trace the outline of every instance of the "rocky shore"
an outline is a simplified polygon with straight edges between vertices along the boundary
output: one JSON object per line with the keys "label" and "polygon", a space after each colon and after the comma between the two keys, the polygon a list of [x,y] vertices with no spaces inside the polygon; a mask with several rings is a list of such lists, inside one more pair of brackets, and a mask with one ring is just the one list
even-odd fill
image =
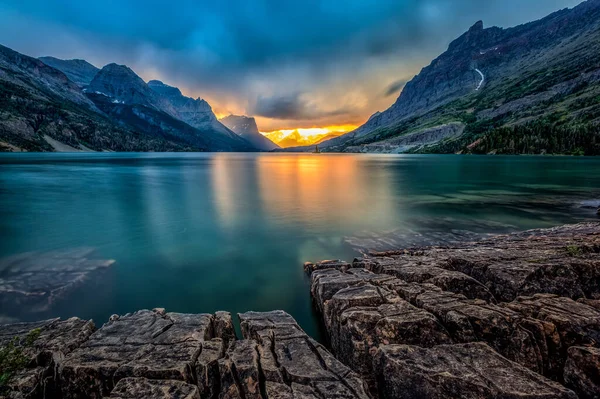
{"label": "rocky shore", "polygon": [[[164,309],[144,310],[120,316],[115,315],[99,329],[92,322],[76,318],[0,326],[0,342],[3,366],[1,395],[8,398],[320,398],[600,398],[600,223],[581,224],[500,236],[476,242],[443,247],[412,248],[389,252],[375,252],[351,262],[329,261],[305,264],[315,309],[322,319],[328,342],[327,348],[306,335],[290,315],[282,311],[239,313],[241,337],[236,337],[232,316],[226,312],[211,314],[168,313]],[[21,359],[23,367],[8,374],[7,358]]]}

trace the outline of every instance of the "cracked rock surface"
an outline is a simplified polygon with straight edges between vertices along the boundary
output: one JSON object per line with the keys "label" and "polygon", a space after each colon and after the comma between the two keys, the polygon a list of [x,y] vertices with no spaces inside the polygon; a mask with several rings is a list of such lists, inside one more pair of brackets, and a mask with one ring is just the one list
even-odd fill
{"label": "cracked rock surface", "polygon": [[[581,397],[600,398],[598,350],[600,341],[600,223],[583,223],[494,237],[479,242],[458,244],[445,248],[437,247],[415,248],[373,253],[352,262],[332,261],[305,264],[304,268],[311,280],[311,294],[315,308],[321,315],[333,354],[361,375],[381,397],[575,397],[571,389]],[[480,370],[488,370],[485,376],[478,374]],[[514,381],[512,390],[507,381]]]}
{"label": "cracked rock surface", "polygon": [[78,319],[58,320],[0,326],[0,342],[5,343],[12,339],[27,336],[32,329],[40,328],[40,335],[26,351],[31,360],[30,366],[15,377],[5,391],[10,398],[154,398],[237,398],[241,399],[294,398],[370,398],[363,380],[304,332],[290,315],[282,311],[262,313],[250,312],[239,315],[244,339],[237,340],[230,313],[224,312],[213,314],[191,314],[169,313],[162,309],[140,311],[122,316],[115,315],[97,331],[91,323]]}

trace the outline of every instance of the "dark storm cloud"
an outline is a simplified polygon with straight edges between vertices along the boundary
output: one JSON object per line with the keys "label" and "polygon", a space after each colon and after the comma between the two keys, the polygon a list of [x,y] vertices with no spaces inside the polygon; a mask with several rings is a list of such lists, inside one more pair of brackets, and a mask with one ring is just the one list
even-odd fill
{"label": "dark storm cloud", "polygon": [[[157,0],[87,0],[0,0],[0,37],[3,44],[34,56],[52,55],[64,58],[86,58],[100,66],[110,62],[128,64],[138,71],[149,70],[165,81],[178,84],[190,90],[219,92],[238,97],[247,104],[260,95],[287,100],[266,108],[272,115],[285,114],[310,116],[301,101],[281,94],[297,91],[306,92],[344,78],[350,84],[375,66],[394,57],[405,63],[423,66],[445,49],[448,43],[477,20],[483,19],[486,25],[496,24],[508,26],[541,17],[557,9],[577,4],[578,0],[381,0],[375,2],[360,0],[253,0],[187,0],[166,2]],[[267,91],[259,92],[266,81],[273,84]],[[382,87],[373,88],[373,96],[380,96]],[[399,71],[396,79],[407,75],[407,71]],[[264,83],[257,90],[256,82]]]}
{"label": "dark storm cloud", "polygon": [[403,79],[394,82],[387,87],[385,94],[386,97],[393,95],[398,95],[401,90],[402,89],[403,89],[407,82],[407,80]]}
{"label": "dark storm cloud", "polygon": [[320,118],[347,114],[351,111],[343,108],[330,111],[322,110],[302,98],[301,93],[293,93],[286,95],[279,95],[271,97],[267,97],[259,96],[252,108],[251,114],[268,118],[290,120],[320,119]]}

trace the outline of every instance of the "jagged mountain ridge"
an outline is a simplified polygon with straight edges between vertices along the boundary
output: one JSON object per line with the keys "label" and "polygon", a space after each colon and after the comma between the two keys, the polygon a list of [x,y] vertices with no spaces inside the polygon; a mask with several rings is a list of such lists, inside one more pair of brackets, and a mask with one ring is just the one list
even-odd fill
{"label": "jagged mountain ridge", "polygon": [[183,121],[191,126],[201,130],[211,130],[222,135],[229,137],[235,141],[239,141],[238,136],[232,131],[220,122],[217,118],[208,102],[200,98],[195,99],[183,95],[177,87],[169,86],[158,80],[152,80],[148,82],[148,86],[163,99],[161,106],[163,110],[174,117]]}
{"label": "jagged mountain ridge", "polygon": [[146,137],[123,126],[116,124],[100,111],[93,102],[84,95],[79,87],[62,72],[34,58],[22,54],[0,45],[0,151],[54,151],[58,143],[74,151],[86,150],[135,151],[183,151],[190,147],[155,137]]}
{"label": "jagged mountain ridge", "polygon": [[[150,134],[173,138],[207,150],[230,151],[250,151],[254,149],[251,144],[226,128],[216,118],[207,102],[183,96],[178,88],[166,85],[159,81],[152,81],[148,84],[126,65],[108,64],[97,73],[86,92],[105,113],[125,124],[134,124],[135,128]],[[103,99],[103,95],[110,100]]]}
{"label": "jagged mountain ridge", "polygon": [[61,71],[74,83],[83,88],[89,85],[95,76],[100,70],[100,69],[86,61],[80,59],[64,60],[49,56],[44,57],[39,57],[38,59],[45,63],[45,64]]}
{"label": "jagged mountain ridge", "polygon": [[114,62],[103,67],[94,77],[87,89],[85,89],[86,93],[93,93],[110,97],[115,103],[134,104],[142,105],[160,110],[162,106],[160,97],[130,68],[124,65],[119,65]]}
{"label": "jagged mountain ridge", "polygon": [[[253,151],[254,147],[218,122],[208,105],[209,119],[202,130],[191,126],[171,114],[178,112],[170,100],[149,88],[147,84],[128,67],[114,64],[109,64],[97,72],[89,85],[83,89],[68,78],[66,74],[37,59],[23,55],[5,47],[0,47],[1,86],[0,95],[0,150],[9,151],[182,151]],[[63,67],[72,63],[62,63]]]}
{"label": "jagged mountain ridge", "polygon": [[[408,83],[394,104],[386,110],[375,114],[361,127],[343,136],[322,143],[321,147],[331,151],[372,152],[370,145],[376,146],[378,151],[391,152],[402,151],[388,141],[399,136],[442,126],[448,123],[462,123],[466,128],[460,138],[450,135],[440,135],[438,142],[454,141],[462,143],[447,147],[432,148],[432,143],[415,144],[410,148],[435,152],[464,151],[485,132],[472,130],[489,122],[494,129],[529,123],[536,118],[542,120],[549,117],[567,100],[566,107],[573,102],[573,98],[556,98],[556,93],[563,94],[580,84],[588,84],[589,88],[578,94],[586,98],[594,98],[598,86],[597,75],[600,58],[598,54],[600,37],[600,0],[589,0],[576,7],[558,11],[540,20],[507,29],[495,27],[484,29],[481,20],[449,45],[448,50],[439,56]],[[568,119],[575,121],[582,110],[573,105]],[[553,100],[553,107],[544,107],[542,103]],[[463,143],[466,136],[473,141]],[[595,99],[592,105],[597,106],[599,101]],[[531,106],[536,110],[530,116]]]}
{"label": "jagged mountain ridge", "polygon": [[264,151],[269,151],[280,148],[280,146],[261,134],[258,129],[255,119],[253,117],[234,115],[229,115],[219,121],[234,132],[248,141],[258,149]]}

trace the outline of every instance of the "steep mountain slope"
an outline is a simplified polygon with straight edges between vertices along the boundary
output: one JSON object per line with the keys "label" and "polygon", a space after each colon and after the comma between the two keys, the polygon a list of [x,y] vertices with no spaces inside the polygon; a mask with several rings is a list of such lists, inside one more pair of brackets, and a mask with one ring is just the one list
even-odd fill
{"label": "steep mountain slope", "polygon": [[259,132],[255,119],[251,117],[234,115],[230,115],[220,120],[220,122],[237,134],[251,143],[256,148],[263,151],[269,151],[280,148],[280,147]]}
{"label": "steep mountain slope", "polygon": [[153,91],[137,74],[127,66],[112,63],[105,66],[97,73],[87,89],[83,90],[87,93],[92,93],[106,96],[112,99],[114,103],[135,104],[142,105],[160,110],[163,106],[163,102],[158,94]]}
{"label": "steep mountain slope", "polygon": [[[374,114],[364,125],[346,135],[322,143],[321,147],[329,151],[372,152],[461,152],[538,153],[546,152],[599,154],[600,139],[598,129],[600,114],[600,0],[589,0],[574,8],[558,11],[541,20],[508,29],[495,27],[484,29],[481,20],[449,45],[448,49],[407,84],[395,103],[386,111]],[[413,139],[403,140],[398,138],[412,134]],[[425,138],[420,141],[414,137]]]}
{"label": "steep mountain slope", "polygon": [[64,60],[49,56],[38,58],[47,65],[57,69],[62,72],[73,82],[82,88],[88,86],[94,77],[99,71],[100,69],[86,61],[80,59]]}
{"label": "steep mountain slope", "polygon": [[149,151],[179,151],[189,149],[189,146],[170,142],[159,138],[148,137],[115,124],[95,106],[65,74],[37,59],[24,55],[0,45],[0,151],[53,151],[59,146],[76,150]]}
{"label": "steep mountain slope", "polygon": [[[102,111],[121,124],[149,135],[185,143],[207,151],[251,151],[255,148],[248,142],[241,138],[217,121],[208,104],[202,101],[196,101],[181,95],[179,89],[164,85],[160,82],[154,80],[152,87],[144,82],[134,71],[124,65],[110,64],[100,70],[85,91],[87,95]],[[157,89],[158,83],[171,90]],[[187,124],[185,119],[192,120],[194,125]]]}
{"label": "steep mountain slope", "polygon": [[210,105],[204,100],[200,98],[194,99],[183,95],[177,87],[169,86],[158,80],[153,80],[148,82],[148,86],[163,99],[161,104],[162,110],[174,117],[183,121],[191,126],[203,131],[208,131],[225,136],[241,144],[241,141],[236,134],[221,123],[214,114]]}

